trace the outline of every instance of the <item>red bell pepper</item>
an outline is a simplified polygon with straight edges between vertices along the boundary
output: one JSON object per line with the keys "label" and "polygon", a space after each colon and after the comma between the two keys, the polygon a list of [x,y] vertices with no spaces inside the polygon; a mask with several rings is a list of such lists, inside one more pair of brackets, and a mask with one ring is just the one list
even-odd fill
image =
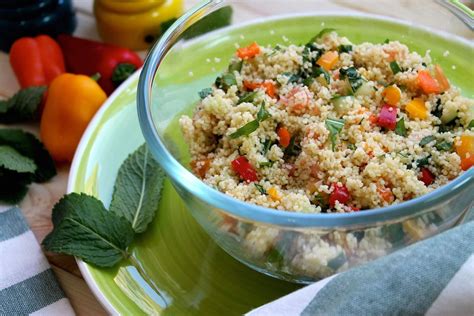
{"label": "red bell pepper", "polygon": [[128,49],[67,35],[58,35],[58,41],[64,53],[66,64],[68,71],[79,74],[83,74],[91,76],[99,72],[100,76],[97,82],[109,96],[114,89],[130,76],[132,73],[143,65],[142,59],[134,52]]}
{"label": "red bell pepper", "polygon": [[381,110],[377,119],[377,125],[384,127],[390,130],[394,130],[396,126],[397,108],[397,107],[389,105],[390,104],[384,104],[381,109]]}
{"label": "red bell pepper", "polygon": [[335,183],[333,184],[332,185],[333,190],[331,193],[329,197],[329,203],[331,207],[334,207],[337,201],[342,204],[345,204],[350,200],[351,196],[348,190],[345,185],[339,186]]}
{"label": "red bell pepper", "polygon": [[424,167],[422,168],[421,169],[420,180],[427,186],[431,185],[435,180],[435,176],[428,168]]}
{"label": "red bell pepper", "polygon": [[17,78],[22,88],[26,88],[32,86],[46,86],[57,76],[65,72],[64,58],[61,49],[56,41],[46,35],[41,35],[34,38],[30,37],[24,37],[15,41],[10,50],[10,63]]}
{"label": "red bell pepper", "polygon": [[238,158],[234,159],[231,163],[233,169],[241,178],[247,182],[253,182],[258,181],[258,177],[256,172],[252,165],[249,162],[244,156],[239,156]]}

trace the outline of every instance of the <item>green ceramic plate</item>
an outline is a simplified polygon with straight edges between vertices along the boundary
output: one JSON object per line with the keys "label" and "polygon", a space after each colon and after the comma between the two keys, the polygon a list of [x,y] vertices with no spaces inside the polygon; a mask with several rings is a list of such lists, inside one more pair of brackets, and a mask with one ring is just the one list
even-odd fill
{"label": "green ceramic plate", "polygon": [[[98,269],[79,261],[82,273],[95,294],[109,312],[129,315],[152,314],[181,314],[226,315],[241,314],[297,289],[295,285],[276,280],[254,271],[236,261],[219,248],[195,222],[170,184],[166,181],[157,215],[149,230],[138,238],[133,246],[133,253],[148,276],[148,280],[161,290],[162,297],[156,295],[132,267],[122,266],[111,269]],[[225,62],[233,53],[233,43],[238,42],[244,45],[253,40],[266,44],[275,44],[281,41],[284,34],[291,42],[302,43],[320,30],[322,21],[326,27],[336,27],[339,33],[357,43],[362,41],[383,42],[386,38],[402,41],[421,53],[431,48],[431,56],[442,65],[452,82],[461,87],[468,96],[474,95],[470,76],[474,71],[471,61],[474,51],[471,44],[442,35],[436,35],[424,29],[411,29],[408,25],[366,16],[292,16],[283,21],[265,20],[243,26],[243,29],[227,29],[206,36],[206,42],[194,41],[179,53],[180,63],[171,71],[164,70],[160,75],[164,82],[179,74],[181,82],[193,85],[196,89],[180,91],[180,87],[169,88],[182,93],[196,93],[203,83],[208,84],[212,74],[226,68]],[[117,171],[125,157],[144,142],[138,122],[135,103],[138,74],[137,73],[113,94],[91,122],[81,141],[71,168],[68,191],[84,192],[95,195],[108,205]],[[193,76],[184,76],[179,72],[180,66],[187,70],[190,64],[197,65]],[[223,58],[223,62],[212,67],[204,62],[208,56]],[[240,34],[252,34],[252,39],[240,39]],[[442,57],[448,47],[450,52],[449,57]],[[361,24],[361,18],[367,23]]]}

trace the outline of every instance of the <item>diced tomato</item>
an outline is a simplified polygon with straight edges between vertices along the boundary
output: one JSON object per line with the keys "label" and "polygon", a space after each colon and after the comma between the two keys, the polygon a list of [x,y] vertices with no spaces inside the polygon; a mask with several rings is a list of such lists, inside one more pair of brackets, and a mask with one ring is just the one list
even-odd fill
{"label": "diced tomato", "polygon": [[247,182],[253,182],[258,181],[258,178],[256,170],[253,167],[249,162],[244,156],[239,156],[238,158],[234,159],[231,163],[233,169],[241,178]]}
{"label": "diced tomato", "polygon": [[353,212],[357,212],[361,210],[359,207],[354,206],[350,206],[350,207]]}
{"label": "diced tomato", "polygon": [[268,81],[262,83],[256,82],[252,82],[245,80],[243,82],[244,87],[248,90],[252,90],[252,91],[258,88],[262,88],[264,89],[266,94],[272,98],[276,98],[276,88],[274,84],[272,82]]}
{"label": "diced tomato", "polygon": [[428,70],[419,70],[417,78],[417,82],[419,87],[425,94],[438,93],[440,92],[440,88],[437,82],[432,77]]}
{"label": "diced tomato", "polygon": [[346,204],[350,199],[351,197],[349,192],[345,185],[340,186],[334,183],[332,186],[333,190],[329,197],[329,203],[331,207],[334,207],[337,201],[342,204]]}
{"label": "diced tomato", "polygon": [[422,169],[421,167],[421,174],[419,179],[427,186],[428,186],[434,182],[435,180],[435,175],[427,168],[423,167]]}
{"label": "diced tomato", "polygon": [[259,54],[261,50],[260,49],[259,45],[255,42],[253,42],[253,43],[246,47],[239,48],[236,53],[237,56],[242,59],[247,59],[252,58]]}
{"label": "diced tomato", "polygon": [[288,130],[284,127],[280,127],[279,129],[278,127],[277,133],[279,138],[279,142],[282,147],[285,148],[290,144],[291,136]]}
{"label": "diced tomato", "polygon": [[385,202],[392,203],[394,200],[394,196],[390,188],[387,188],[382,186],[377,188],[377,191],[379,195]]}
{"label": "diced tomato", "polygon": [[396,126],[397,108],[397,107],[389,105],[390,104],[384,104],[378,116],[377,121],[377,125],[386,128],[390,130],[394,130]]}

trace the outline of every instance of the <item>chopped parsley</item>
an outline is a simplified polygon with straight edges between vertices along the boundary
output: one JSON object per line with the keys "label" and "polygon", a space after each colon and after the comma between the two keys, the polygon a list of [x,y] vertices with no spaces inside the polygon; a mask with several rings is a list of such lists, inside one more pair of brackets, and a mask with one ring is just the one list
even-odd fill
{"label": "chopped parsley", "polygon": [[255,120],[251,121],[238,129],[237,130],[237,131],[229,135],[230,138],[233,139],[237,138],[241,136],[247,136],[256,130],[259,126],[260,122],[265,120],[271,116],[265,108],[263,104],[262,104],[257,114],[257,118]]}
{"label": "chopped parsley", "polygon": [[341,68],[340,71],[340,79],[347,79],[351,87],[352,92],[355,93],[358,88],[363,84],[364,80],[361,76],[357,71],[355,67],[350,67],[346,68]]}
{"label": "chopped parsley", "polygon": [[328,118],[327,120],[326,118],[325,124],[327,128],[330,133],[330,138],[332,146],[332,149],[334,152],[335,148],[338,134],[341,132],[344,126],[345,121],[342,119],[332,119]]}
{"label": "chopped parsley", "polygon": [[425,157],[420,159],[416,160],[416,162],[415,162],[418,168],[422,168],[421,167],[429,165],[429,160],[431,157],[431,155],[429,155]]}
{"label": "chopped parsley", "polygon": [[396,61],[391,61],[393,62],[389,62],[391,63],[389,64],[392,71],[393,75],[395,75],[400,72],[402,72],[402,69],[401,69]]}
{"label": "chopped parsley", "polygon": [[203,89],[198,93],[201,99],[203,99],[212,94],[213,91],[212,88],[205,88]]}
{"label": "chopped parsley", "polygon": [[422,139],[421,140],[419,144],[420,146],[424,146],[436,140],[436,138],[434,136],[430,135],[428,136],[427,136]]}
{"label": "chopped parsley", "polygon": [[338,48],[338,52],[341,53],[348,53],[352,51],[352,45],[340,45]]}
{"label": "chopped parsley", "polygon": [[267,194],[266,190],[259,184],[255,183],[254,184],[257,189],[261,194],[265,195]]}
{"label": "chopped parsley", "polygon": [[395,134],[405,137],[407,136],[407,132],[406,130],[404,118],[401,118],[396,124],[395,131],[394,129]]}

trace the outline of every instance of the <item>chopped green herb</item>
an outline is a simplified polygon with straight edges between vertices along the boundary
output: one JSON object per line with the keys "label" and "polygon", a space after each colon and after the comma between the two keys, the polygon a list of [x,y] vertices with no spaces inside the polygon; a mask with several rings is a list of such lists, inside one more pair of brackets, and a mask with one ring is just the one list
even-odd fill
{"label": "chopped green herb", "polygon": [[357,148],[358,147],[354,144],[350,143],[347,145],[348,148],[352,150],[356,150]]}
{"label": "chopped green herb", "polygon": [[235,139],[241,136],[247,136],[256,130],[259,126],[259,121],[257,120],[253,120],[238,129],[237,130],[237,131],[229,135],[229,136],[231,139]]}
{"label": "chopped green herb", "polygon": [[296,83],[302,80],[301,75],[297,74],[294,74],[288,73],[288,83]]}
{"label": "chopped green herb", "polygon": [[318,65],[313,68],[313,73],[315,77],[319,77],[322,73],[327,84],[331,83],[330,82],[330,78],[331,78],[329,73],[323,68]]}
{"label": "chopped green herb", "polygon": [[429,155],[425,157],[420,159],[416,160],[416,162],[415,162],[418,168],[428,165],[429,165],[429,160],[431,156],[432,155]]}
{"label": "chopped green herb", "polygon": [[315,42],[319,39],[323,37],[325,35],[336,30],[337,29],[331,28],[324,28],[309,41],[309,43]]}
{"label": "chopped green herb", "polygon": [[303,83],[304,85],[309,87],[314,81],[314,79],[310,77],[309,77],[305,79],[304,78]]}
{"label": "chopped green herb", "polygon": [[387,44],[391,41],[388,39],[389,38],[385,39],[383,43],[386,44]]}
{"label": "chopped green herb", "polygon": [[401,118],[398,122],[397,120],[396,126],[394,132],[398,135],[405,137],[407,136],[406,128],[405,125],[404,118]]}
{"label": "chopped green herb", "polygon": [[469,123],[467,128],[469,129],[473,129],[474,127],[474,119],[469,122],[471,123]]}
{"label": "chopped green herb", "polygon": [[239,72],[239,74],[241,70],[243,65],[243,61],[241,60],[239,60],[231,63],[228,68],[228,72],[231,73],[235,71]]}
{"label": "chopped green herb", "polygon": [[340,79],[347,79],[351,87],[352,92],[355,93],[358,88],[363,84],[364,80],[361,76],[357,71],[355,67],[350,67],[346,68],[341,68],[340,71]]}
{"label": "chopped green herb", "polygon": [[215,85],[219,88],[225,91],[227,91],[229,87],[230,87],[237,84],[237,82],[234,74],[232,73],[226,73],[216,78]]}
{"label": "chopped green herb", "polygon": [[273,143],[270,139],[266,139],[263,143],[263,152],[262,152],[264,156],[265,156]]}
{"label": "chopped green herb", "polygon": [[420,146],[424,146],[430,143],[431,142],[436,140],[436,138],[434,136],[430,135],[428,136],[427,136],[422,139],[421,140],[419,144]]}
{"label": "chopped green herb", "polygon": [[431,112],[433,115],[439,118],[441,118],[443,110],[440,97],[438,98],[436,102],[436,104],[433,108]]}
{"label": "chopped green herb", "polygon": [[202,89],[199,93],[200,98],[203,99],[210,95],[212,95],[213,90],[211,89],[213,88],[206,88]]}
{"label": "chopped green herb", "polygon": [[438,142],[435,144],[435,148],[439,151],[451,151],[453,147],[453,143],[452,142],[444,141],[440,141],[442,142]]}
{"label": "chopped green herb", "polygon": [[334,152],[335,148],[338,134],[341,132],[344,126],[345,121],[342,119],[332,119],[328,118],[327,120],[326,118],[325,124],[327,128],[330,133],[330,138],[332,145],[332,149]]}
{"label": "chopped green herb", "polygon": [[392,71],[392,72],[394,75],[402,71],[402,69],[401,69],[396,61],[392,61],[391,63],[390,61],[390,67]]}
{"label": "chopped green herb", "polygon": [[338,48],[338,52],[341,53],[348,53],[352,51],[352,45],[340,45]]}
{"label": "chopped green herb", "polygon": [[272,161],[268,161],[266,162],[260,162],[259,165],[261,167],[270,167],[275,163]]}
{"label": "chopped green herb", "polygon": [[257,189],[261,194],[266,195],[267,193],[265,189],[260,184],[254,183],[254,184]]}
{"label": "chopped green herb", "polygon": [[245,102],[249,102],[249,103],[253,102],[254,99],[258,92],[257,91],[253,91],[245,94],[239,99],[237,104],[243,103]]}
{"label": "chopped green herb", "polygon": [[285,155],[292,156],[298,156],[301,151],[301,147],[297,144],[296,143],[296,136],[292,136],[290,140],[290,142],[288,146],[285,150]]}
{"label": "chopped green herb", "polygon": [[235,132],[229,135],[230,138],[233,139],[237,138],[241,136],[247,136],[256,130],[259,126],[260,122],[265,120],[271,116],[265,108],[263,104],[262,104],[257,114],[257,119],[253,120],[241,127]]}

